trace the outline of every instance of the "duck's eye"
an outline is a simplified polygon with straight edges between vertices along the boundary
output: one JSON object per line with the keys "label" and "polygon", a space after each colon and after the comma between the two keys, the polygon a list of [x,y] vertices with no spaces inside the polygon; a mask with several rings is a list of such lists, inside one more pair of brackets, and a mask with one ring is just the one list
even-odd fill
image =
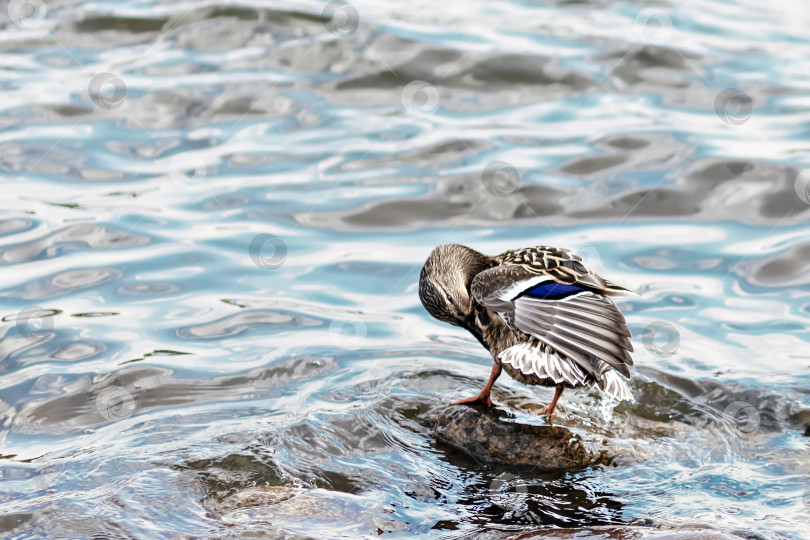
{"label": "duck's eye", "polygon": [[446,297],[447,301],[452,304],[453,303],[453,299],[451,295],[449,294],[447,294]]}

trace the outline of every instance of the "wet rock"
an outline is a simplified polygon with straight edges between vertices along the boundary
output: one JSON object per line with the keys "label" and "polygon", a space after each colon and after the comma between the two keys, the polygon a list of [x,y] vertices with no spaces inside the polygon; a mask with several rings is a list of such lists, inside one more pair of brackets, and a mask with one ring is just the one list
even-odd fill
{"label": "wet rock", "polygon": [[801,410],[796,413],[795,417],[796,421],[797,421],[805,426],[804,436],[810,437],[810,409],[804,409],[806,410]]}
{"label": "wet rock", "polygon": [[292,498],[302,491],[302,489],[294,486],[268,486],[251,487],[240,490],[234,493],[225,499],[214,504],[212,509],[219,513],[224,514],[240,509],[265,506],[277,504]]}
{"label": "wet rock", "polygon": [[291,538],[311,537],[312,531],[320,531],[322,537],[365,537],[405,530],[408,524],[396,519],[393,508],[380,504],[370,504],[367,498],[352,494],[302,486],[264,486],[240,489],[212,507],[222,521],[234,527],[233,537],[248,537]]}
{"label": "wet rock", "polygon": [[521,423],[514,421],[510,414],[502,409],[464,406],[430,409],[420,417],[421,423],[431,429],[436,440],[463,452],[476,460],[492,463],[525,466],[541,471],[549,471],[579,469],[612,462],[606,450],[592,451],[586,448],[580,437],[565,427]]}
{"label": "wet rock", "polygon": [[510,536],[507,540],[519,540],[539,538],[552,538],[567,539],[584,538],[609,540],[618,539],[688,540],[739,540],[747,537],[729,534],[703,527],[697,528],[688,526],[671,529],[658,529],[649,527],[617,526],[608,526],[606,527],[596,527],[550,530],[546,529],[540,531]]}

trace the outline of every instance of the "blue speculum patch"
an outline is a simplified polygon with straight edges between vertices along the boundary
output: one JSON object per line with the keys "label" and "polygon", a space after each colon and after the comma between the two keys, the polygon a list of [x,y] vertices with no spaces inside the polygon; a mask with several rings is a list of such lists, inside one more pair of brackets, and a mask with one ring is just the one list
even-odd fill
{"label": "blue speculum patch", "polygon": [[549,281],[535,286],[522,292],[515,299],[525,295],[541,299],[554,300],[561,299],[587,290],[577,285],[560,283]]}

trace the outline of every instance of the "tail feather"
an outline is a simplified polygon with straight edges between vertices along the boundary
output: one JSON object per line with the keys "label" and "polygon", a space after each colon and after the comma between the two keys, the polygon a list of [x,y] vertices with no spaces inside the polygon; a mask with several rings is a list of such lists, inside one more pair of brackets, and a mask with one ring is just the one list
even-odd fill
{"label": "tail feather", "polygon": [[606,296],[614,297],[629,296],[640,296],[639,294],[631,290],[609,281],[605,280],[605,285],[603,293]]}
{"label": "tail feather", "polygon": [[621,401],[633,401],[633,396],[629,387],[625,381],[616,370],[610,369],[603,374],[600,380],[592,384],[597,387],[603,392]]}

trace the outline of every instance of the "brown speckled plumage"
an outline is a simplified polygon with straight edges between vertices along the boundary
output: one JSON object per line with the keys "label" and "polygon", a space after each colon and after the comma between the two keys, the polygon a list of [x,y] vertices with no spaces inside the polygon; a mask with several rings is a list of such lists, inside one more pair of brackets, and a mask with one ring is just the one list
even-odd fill
{"label": "brown speckled plumage", "polygon": [[593,386],[620,399],[632,399],[629,389],[617,372],[630,377],[628,366],[632,365],[630,337],[624,318],[609,297],[633,293],[587,270],[580,257],[564,249],[542,246],[507,251],[493,258],[461,245],[443,245],[434,249],[422,269],[419,286],[420,299],[429,313],[438,319],[467,329],[490,351],[495,362],[490,379],[480,395],[458,403],[482,403],[491,405],[490,389],[502,369],[521,383],[557,387],[557,393],[547,412],[550,417],[563,388]]}

